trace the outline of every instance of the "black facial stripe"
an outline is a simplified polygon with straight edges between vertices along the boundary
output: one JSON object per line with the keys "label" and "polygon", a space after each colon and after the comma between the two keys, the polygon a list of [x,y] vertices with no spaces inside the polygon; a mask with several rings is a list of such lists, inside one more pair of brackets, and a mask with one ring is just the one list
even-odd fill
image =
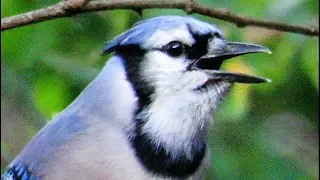
{"label": "black facial stripe", "polygon": [[202,56],[206,54],[207,54],[208,46],[208,41],[211,36],[207,35],[200,36],[198,35],[193,35],[193,36],[195,40],[195,44],[194,44],[190,47],[188,47],[186,53],[187,59],[191,60],[195,60],[200,58]]}
{"label": "black facial stripe", "polygon": [[193,32],[190,26],[188,26],[188,29],[193,38],[194,38],[195,42],[191,47],[187,47],[187,59],[194,60],[198,59],[202,56],[206,54],[207,54],[208,50],[208,43],[209,39],[213,38],[213,36],[211,33],[200,35],[196,33]]}
{"label": "black facial stripe", "polygon": [[191,149],[192,155],[192,159],[189,159],[182,151],[177,157],[173,157],[170,151],[166,150],[162,145],[158,146],[149,138],[147,134],[146,134],[141,131],[142,123],[146,120],[137,119],[136,130],[136,134],[132,140],[132,144],[136,151],[136,154],[140,161],[144,166],[146,168],[151,172],[157,175],[165,177],[178,178],[186,178],[194,173],[199,167],[204,157],[206,149],[206,143],[197,143],[193,144]]}
{"label": "black facial stripe", "polygon": [[116,54],[124,59],[124,64],[126,69],[127,75],[128,80],[132,83],[133,87],[136,92],[136,94],[139,98],[139,107],[143,107],[149,105],[151,100],[150,99],[151,94],[154,92],[154,87],[148,86],[149,82],[148,84],[145,79],[142,78],[141,71],[141,64],[146,51],[140,48],[140,47],[136,45],[132,45],[128,46],[129,45],[125,46],[117,47],[116,52]]}

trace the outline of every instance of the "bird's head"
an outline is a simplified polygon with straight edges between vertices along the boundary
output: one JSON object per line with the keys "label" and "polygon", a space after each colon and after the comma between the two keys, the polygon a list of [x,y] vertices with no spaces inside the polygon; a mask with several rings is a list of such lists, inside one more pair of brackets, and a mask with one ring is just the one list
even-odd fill
{"label": "bird's head", "polygon": [[195,19],[190,17],[172,16],[162,16],[142,21],[138,23],[131,29],[123,33],[108,43],[104,50],[104,55],[113,51],[124,60],[129,79],[135,88],[142,104],[148,104],[153,97],[166,95],[174,97],[177,94],[187,95],[188,93],[211,92],[216,99],[220,99],[233,83],[261,83],[270,81],[264,78],[238,73],[221,71],[220,67],[224,60],[237,56],[252,53],[261,53],[259,52],[272,53],[269,49],[262,46],[251,44],[234,42],[230,42],[225,39],[219,29],[215,26]]}
{"label": "bird's head", "polygon": [[230,42],[224,39],[221,32],[217,27],[190,17],[172,16],[161,16],[137,23],[134,27],[110,41],[104,50],[105,54],[115,52],[115,60],[120,61],[127,78],[121,82],[130,85],[133,89],[138,101],[138,107],[135,107],[135,126],[131,141],[137,155],[144,166],[152,172],[161,175],[180,178],[189,176],[195,172],[205,155],[207,131],[206,124],[212,117],[212,113],[217,104],[234,83],[260,83],[269,81],[268,79],[239,73],[227,72],[219,70],[224,60],[244,54],[264,52],[270,53],[269,49],[258,45]]}

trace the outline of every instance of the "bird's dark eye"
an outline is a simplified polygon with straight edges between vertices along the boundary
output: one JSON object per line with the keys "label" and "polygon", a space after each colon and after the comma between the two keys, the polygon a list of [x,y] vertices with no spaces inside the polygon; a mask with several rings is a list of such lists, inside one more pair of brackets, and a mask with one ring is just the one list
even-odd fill
{"label": "bird's dark eye", "polygon": [[167,54],[173,57],[177,57],[183,54],[185,50],[185,49],[184,45],[180,42],[176,41],[173,41],[171,42],[165,46],[165,50]]}

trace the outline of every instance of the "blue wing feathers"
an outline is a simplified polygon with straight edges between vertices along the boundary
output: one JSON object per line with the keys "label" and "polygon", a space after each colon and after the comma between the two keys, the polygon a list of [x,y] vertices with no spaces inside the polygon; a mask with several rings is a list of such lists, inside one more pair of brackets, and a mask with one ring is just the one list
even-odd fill
{"label": "blue wing feathers", "polygon": [[21,164],[19,164],[11,167],[1,176],[1,180],[36,180],[36,179],[26,167]]}

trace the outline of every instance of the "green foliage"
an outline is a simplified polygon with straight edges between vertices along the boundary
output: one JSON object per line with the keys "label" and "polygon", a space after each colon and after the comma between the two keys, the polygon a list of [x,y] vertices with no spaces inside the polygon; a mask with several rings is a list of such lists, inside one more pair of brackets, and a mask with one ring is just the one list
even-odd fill
{"label": "green foliage", "polygon": [[[211,165],[208,179],[286,179],[294,180],[319,178],[318,132],[319,62],[319,46],[318,39],[291,33],[279,32],[256,28],[248,28],[240,29],[229,23],[219,20],[199,15],[192,15],[198,18],[218,25],[223,31],[227,39],[235,41],[245,41],[265,45],[273,51],[273,55],[261,54],[255,54],[229,60],[223,65],[224,69],[231,71],[240,71],[270,78],[273,83],[254,85],[236,85],[216,113],[215,121],[211,128],[210,139]],[[14,110],[20,118],[12,119],[9,125],[1,117],[1,130],[6,132],[5,137],[14,137],[21,132],[18,127],[26,126],[27,140],[16,138],[15,141],[26,144],[40,127],[32,123],[42,120],[43,124],[71,103],[87,85],[98,73],[107,60],[109,56],[101,57],[103,45],[117,35],[131,27],[135,22],[141,19],[134,11],[124,10],[96,12],[78,15],[74,17],[57,19],[6,31],[1,33],[1,51],[2,69],[11,73],[2,73],[3,79],[1,89],[6,89],[8,93],[1,93],[1,97],[17,97],[16,92],[6,88],[16,87],[10,84],[23,84],[24,88],[18,91],[27,97],[20,105],[31,104],[34,108],[29,108],[29,113],[39,112],[42,116],[32,116],[34,119],[25,119],[25,114],[19,115],[20,111]],[[318,1],[313,0],[293,1],[252,1],[246,0],[216,1],[202,0],[198,2],[211,7],[229,9],[231,12],[262,19],[279,20],[301,25],[314,22],[319,19]],[[50,1],[28,2],[30,1],[4,0],[1,4],[1,17],[8,16],[47,6],[56,2]],[[7,164],[20,151],[23,146],[13,147],[11,139],[1,138],[1,156],[8,159],[1,158],[1,166],[2,172]],[[161,15],[177,14],[184,15],[184,11],[168,9],[143,10],[143,18]],[[1,101],[1,111],[4,106],[13,109],[19,107],[11,104],[7,106],[6,101]]]}

